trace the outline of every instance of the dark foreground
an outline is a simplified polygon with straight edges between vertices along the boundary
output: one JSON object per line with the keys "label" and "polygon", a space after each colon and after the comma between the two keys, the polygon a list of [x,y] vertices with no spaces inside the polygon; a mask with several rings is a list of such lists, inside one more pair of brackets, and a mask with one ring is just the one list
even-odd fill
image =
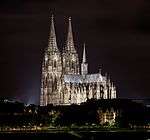
{"label": "dark foreground", "polygon": [[76,131],[60,132],[56,131],[58,132],[45,132],[47,133],[39,132],[27,132],[29,133],[23,132],[15,132],[11,133],[11,132],[4,133],[0,133],[0,140],[50,140],[55,139],[55,140],[59,139],[64,140],[75,140],[79,139],[94,140],[99,140],[97,139],[104,140],[132,140],[150,140],[150,134],[149,132],[141,131],[124,132],[108,131]]}

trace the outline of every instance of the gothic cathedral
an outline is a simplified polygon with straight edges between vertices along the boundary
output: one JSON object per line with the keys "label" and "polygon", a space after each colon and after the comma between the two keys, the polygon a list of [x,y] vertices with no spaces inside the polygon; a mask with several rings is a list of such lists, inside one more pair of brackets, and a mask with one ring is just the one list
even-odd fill
{"label": "gothic cathedral", "polygon": [[81,66],[80,66],[79,62],[79,58],[74,44],[72,28],[71,22],[71,18],[69,18],[68,32],[66,45],[63,49],[62,53],[58,50],[57,44],[54,23],[54,19],[52,15],[51,21],[50,34],[49,33],[48,47],[46,48],[42,64],[41,88],[40,103],[41,106],[45,106],[48,104],[59,105],[63,105],[80,104],[88,99],[94,98],[99,99],[111,99],[116,98],[116,89],[113,83],[106,77],[108,76],[102,76],[101,72],[94,74],[88,74],[88,65],[86,61],[86,56],[85,43],[83,46],[83,56]]}

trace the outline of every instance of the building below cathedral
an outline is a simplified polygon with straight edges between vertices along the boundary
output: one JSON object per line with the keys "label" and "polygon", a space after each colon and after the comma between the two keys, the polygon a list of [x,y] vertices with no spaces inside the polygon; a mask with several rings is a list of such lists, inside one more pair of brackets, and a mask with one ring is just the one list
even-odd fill
{"label": "building below cathedral", "polygon": [[104,77],[101,73],[101,71],[98,72],[100,73],[90,74],[88,72],[88,64],[86,60],[86,54],[85,43],[83,46],[83,53],[82,62],[80,65],[79,61],[79,57],[76,50],[74,43],[73,36],[71,21],[71,18],[69,18],[68,32],[66,44],[62,49],[62,54],[59,50],[57,46],[56,35],[55,33],[54,20],[52,15],[51,22],[50,31],[48,43],[48,47],[46,48],[42,64],[41,88],[40,103],[41,106],[46,106],[47,104],[60,105],[80,104],[88,99],[94,98],[99,99],[112,99],[116,98],[116,89],[113,83],[108,79],[106,75]]}

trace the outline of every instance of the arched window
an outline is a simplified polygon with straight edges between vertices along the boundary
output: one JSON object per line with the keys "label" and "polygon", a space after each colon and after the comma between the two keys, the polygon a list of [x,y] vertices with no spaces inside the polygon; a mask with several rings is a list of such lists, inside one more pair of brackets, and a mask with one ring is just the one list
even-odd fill
{"label": "arched window", "polygon": [[57,80],[55,76],[53,83],[53,89],[56,90],[57,88]]}
{"label": "arched window", "polygon": [[56,60],[54,60],[54,68],[56,68]]}
{"label": "arched window", "polygon": [[74,67],[74,62],[72,60],[71,65],[72,70]]}

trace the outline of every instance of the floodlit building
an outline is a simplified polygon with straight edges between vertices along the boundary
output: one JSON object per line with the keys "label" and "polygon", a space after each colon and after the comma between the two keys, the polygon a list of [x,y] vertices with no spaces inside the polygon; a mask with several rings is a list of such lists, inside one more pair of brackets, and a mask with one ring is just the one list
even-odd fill
{"label": "floodlit building", "polygon": [[114,124],[116,120],[115,121],[117,114],[118,116],[118,112],[112,108],[110,109],[108,109],[104,110],[100,108],[97,110],[98,120],[101,125],[108,123],[112,125]]}
{"label": "floodlit building", "polygon": [[48,44],[48,47],[46,48],[43,60],[42,67],[41,86],[40,105],[42,106],[46,106],[47,104],[60,105],[80,104],[88,99],[94,98],[99,99],[111,99],[116,98],[116,89],[113,83],[107,77],[102,75],[101,72],[94,74],[89,74],[88,71],[88,64],[86,60],[86,54],[85,43],[83,46],[83,51],[82,62],[80,65],[79,61],[79,57],[74,44],[72,28],[71,22],[71,18],[69,18],[68,31],[68,33],[65,47],[62,48],[62,54],[58,48],[57,44],[54,23],[54,19],[52,15]]}

